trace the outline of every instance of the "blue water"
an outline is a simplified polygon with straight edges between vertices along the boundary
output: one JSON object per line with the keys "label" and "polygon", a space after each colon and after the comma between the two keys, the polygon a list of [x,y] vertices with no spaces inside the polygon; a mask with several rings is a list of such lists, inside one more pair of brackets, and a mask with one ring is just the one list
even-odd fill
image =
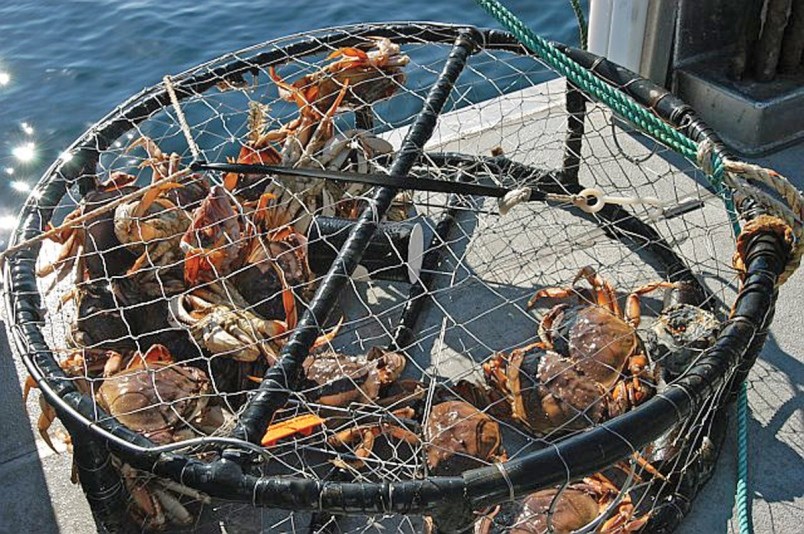
{"label": "blue water", "polygon": [[[277,37],[316,28],[367,21],[428,20],[498,27],[497,23],[471,0],[442,1],[426,0],[391,1],[339,0],[286,1],[234,0],[148,0],[130,1],[108,0],[16,0],[0,4],[0,247],[4,246],[12,220],[29,189],[60,152],[93,123],[131,95],[148,86],[158,83],[165,74],[174,74],[222,54]],[[578,45],[577,24],[568,0],[507,0],[505,4],[535,30],[551,39]]]}

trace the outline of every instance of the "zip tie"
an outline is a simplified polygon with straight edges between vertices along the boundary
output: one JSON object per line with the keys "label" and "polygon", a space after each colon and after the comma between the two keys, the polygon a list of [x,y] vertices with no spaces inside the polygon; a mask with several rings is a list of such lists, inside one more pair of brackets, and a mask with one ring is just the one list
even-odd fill
{"label": "zip tie", "polygon": [[508,487],[509,493],[509,498],[512,503],[516,500],[516,494],[512,483],[509,477],[506,469],[502,463],[496,462],[493,465],[497,468]]}
{"label": "zip tie", "polygon": [[171,77],[167,74],[163,79],[163,81],[165,86],[178,120],[181,129],[186,139],[194,160],[200,160],[200,151],[192,136],[191,130],[186,120],[186,118],[180,106]]}

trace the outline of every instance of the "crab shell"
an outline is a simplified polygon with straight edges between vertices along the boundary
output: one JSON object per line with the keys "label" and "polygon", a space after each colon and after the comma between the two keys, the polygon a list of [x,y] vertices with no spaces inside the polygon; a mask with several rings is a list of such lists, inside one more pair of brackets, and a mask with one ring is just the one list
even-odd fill
{"label": "crab shell", "polygon": [[164,240],[179,239],[191,224],[186,212],[178,208],[169,200],[165,198],[157,198],[148,208],[142,217],[134,217],[133,213],[138,205],[138,200],[122,204],[115,209],[114,220],[115,234],[120,242],[125,244],[136,252],[142,251],[144,244],[151,245],[153,241],[160,242]]}
{"label": "crab shell", "polygon": [[[348,83],[349,87],[341,107],[359,108],[392,96],[405,82],[406,78],[402,68],[408,64],[410,60],[408,56],[400,53],[400,47],[386,38],[374,39],[373,46],[366,52],[360,51],[364,57],[344,54],[355,49],[339,49],[330,56],[344,55],[346,58],[334,62],[313,73],[304,76],[292,83],[293,87],[304,91],[308,100],[320,110],[328,109],[332,104],[338,92]],[[290,101],[294,101],[292,93],[280,88],[280,97]]]}
{"label": "crab shell", "polygon": [[534,348],[525,352],[513,354],[506,370],[512,401],[512,412],[514,417],[527,425],[538,434],[544,434],[556,429],[582,429],[593,423],[605,421],[609,415],[609,406],[607,402],[606,389],[598,382],[587,378],[574,364],[570,359],[561,356],[555,352],[538,348]]}
{"label": "crab shell", "polygon": [[556,352],[569,358],[581,374],[601,384],[604,388],[609,389],[621,379],[621,374],[627,363],[629,357],[641,350],[641,342],[633,327],[606,309],[597,305],[573,306],[561,304],[554,307],[547,315],[553,317],[551,327],[545,329],[544,333]]}
{"label": "crab shell", "polygon": [[[635,507],[628,493],[618,500],[619,489],[605,477],[596,474],[581,481],[571,483],[562,490],[555,488],[541,490],[527,495],[521,502],[505,504],[493,514],[487,515],[475,523],[475,534],[489,534],[503,531],[509,534],[540,534],[544,533],[569,534],[577,531],[609,533],[624,533],[637,531],[644,527],[649,516],[634,517]],[[586,528],[608,510],[614,502],[618,502],[610,518],[604,521],[593,530]]]}
{"label": "crab shell", "polygon": [[[240,257],[240,250],[243,245],[239,218],[231,204],[226,189],[216,185],[211,189],[198,208],[194,211],[192,221],[180,240],[180,247],[188,256],[187,265],[193,255],[204,251],[217,257],[214,261],[208,257],[192,258],[197,263],[202,276],[202,281],[212,280],[228,274],[236,267]],[[191,281],[195,282],[196,274]]]}
{"label": "crab shell", "polygon": [[314,278],[307,261],[306,242],[304,237],[296,233],[290,233],[281,240],[272,240],[265,236],[257,236],[253,247],[245,262],[245,267],[237,271],[232,278],[232,283],[255,312],[266,318],[284,318],[285,313],[282,298],[282,282],[275,266],[280,269],[285,278],[285,283],[304,299],[309,297],[310,284]]}
{"label": "crab shell", "polygon": [[661,363],[665,380],[671,381],[681,375],[702,352],[713,345],[722,325],[712,313],[690,304],[678,303],[664,309],[651,326],[647,343],[652,355],[652,359]]}
{"label": "crab shell", "polygon": [[169,443],[193,434],[191,426],[205,432],[217,429],[223,421],[220,408],[207,406],[211,389],[210,381],[204,372],[199,369],[173,363],[155,362],[143,367],[131,366],[104,380],[96,395],[99,405],[117,419],[120,423],[159,444]]}
{"label": "crab shell", "polygon": [[331,351],[323,352],[307,358],[303,364],[305,377],[311,389],[307,393],[308,397],[316,398],[318,402],[325,405],[346,407],[353,402],[370,402],[379,398],[383,388],[396,380],[405,368],[406,360],[401,354],[372,346],[366,357],[351,357]]}
{"label": "crab shell", "polygon": [[[394,150],[392,145],[387,141],[378,137],[369,131],[357,129],[351,129],[336,135],[326,142],[320,154],[315,157],[324,168],[351,172],[368,173],[375,170],[372,160],[383,154],[391,154]],[[351,212],[356,212],[358,207],[364,203],[359,197],[365,193],[371,187],[364,184],[341,184],[334,182],[326,182],[322,192],[324,209],[322,213],[327,216],[334,215],[346,218],[351,218]]]}
{"label": "crab shell", "polygon": [[117,303],[111,290],[109,281],[101,279],[80,284],[77,289],[77,315],[71,326],[69,342],[76,347],[99,347],[118,350],[135,348],[134,340],[130,336],[126,318]]}
{"label": "crab shell", "polygon": [[[84,249],[85,265],[90,279],[96,279],[117,276],[125,273],[134,262],[136,258],[126,247],[122,247],[115,231],[114,218],[114,212],[106,212],[84,223],[86,235],[84,239]],[[127,186],[110,191],[104,191],[98,190],[87,193],[82,202],[84,206],[84,212],[89,212],[117,198],[136,191],[135,187]]]}
{"label": "crab shell", "polygon": [[459,475],[467,470],[482,466],[502,456],[501,433],[497,422],[467,402],[455,400],[434,404],[424,428],[424,435],[426,442],[427,465],[432,473],[439,476]]}
{"label": "crab shell", "polygon": [[[564,490],[554,507],[550,524],[556,534],[570,533],[583,527],[596,519],[599,514],[599,507],[595,498],[581,487],[569,487]],[[556,495],[556,490],[548,489],[530,494],[523,502],[523,509],[510,531],[511,534],[522,534],[538,532],[548,532],[548,512]]]}
{"label": "crab shell", "polygon": [[272,365],[278,354],[277,339],[285,330],[278,321],[266,320],[248,310],[224,304],[211,303],[193,295],[184,294],[174,297],[168,302],[169,310],[168,320],[171,326],[187,330],[192,338],[201,346],[211,353],[226,355],[238,361],[253,362],[263,355]]}

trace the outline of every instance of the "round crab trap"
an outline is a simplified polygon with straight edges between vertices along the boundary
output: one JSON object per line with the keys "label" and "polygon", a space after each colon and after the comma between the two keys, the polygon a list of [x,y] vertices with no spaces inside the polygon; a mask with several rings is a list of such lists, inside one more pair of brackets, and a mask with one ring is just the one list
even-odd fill
{"label": "round crab trap", "polygon": [[229,531],[251,524],[277,532],[470,530],[494,532],[673,530],[712,471],[724,433],[727,408],[764,343],[779,285],[797,266],[801,213],[800,196],[777,173],[735,161],[691,109],[663,89],[602,58],[514,29],[524,45],[508,32],[426,23],[343,26],[270,41],[203,64],[137,94],[91,128],[48,170],[24,206],[4,267],[8,336],[44,400],[39,429],[51,444],[56,415],[69,434],[77,473],[99,526],[110,531],[223,525]]}

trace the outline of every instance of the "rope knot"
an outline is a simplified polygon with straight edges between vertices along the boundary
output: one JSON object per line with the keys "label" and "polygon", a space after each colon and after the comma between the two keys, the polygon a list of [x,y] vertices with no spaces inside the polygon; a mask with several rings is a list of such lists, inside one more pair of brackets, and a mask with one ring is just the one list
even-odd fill
{"label": "rope knot", "polygon": [[522,187],[524,188],[514,189],[505,194],[498,202],[498,208],[501,215],[504,216],[515,206],[530,199],[532,190],[528,187]]}
{"label": "rope knot", "polygon": [[713,161],[714,145],[711,140],[706,139],[698,144],[696,159],[699,166],[705,174],[710,175],[714,174],[714,165]]}

